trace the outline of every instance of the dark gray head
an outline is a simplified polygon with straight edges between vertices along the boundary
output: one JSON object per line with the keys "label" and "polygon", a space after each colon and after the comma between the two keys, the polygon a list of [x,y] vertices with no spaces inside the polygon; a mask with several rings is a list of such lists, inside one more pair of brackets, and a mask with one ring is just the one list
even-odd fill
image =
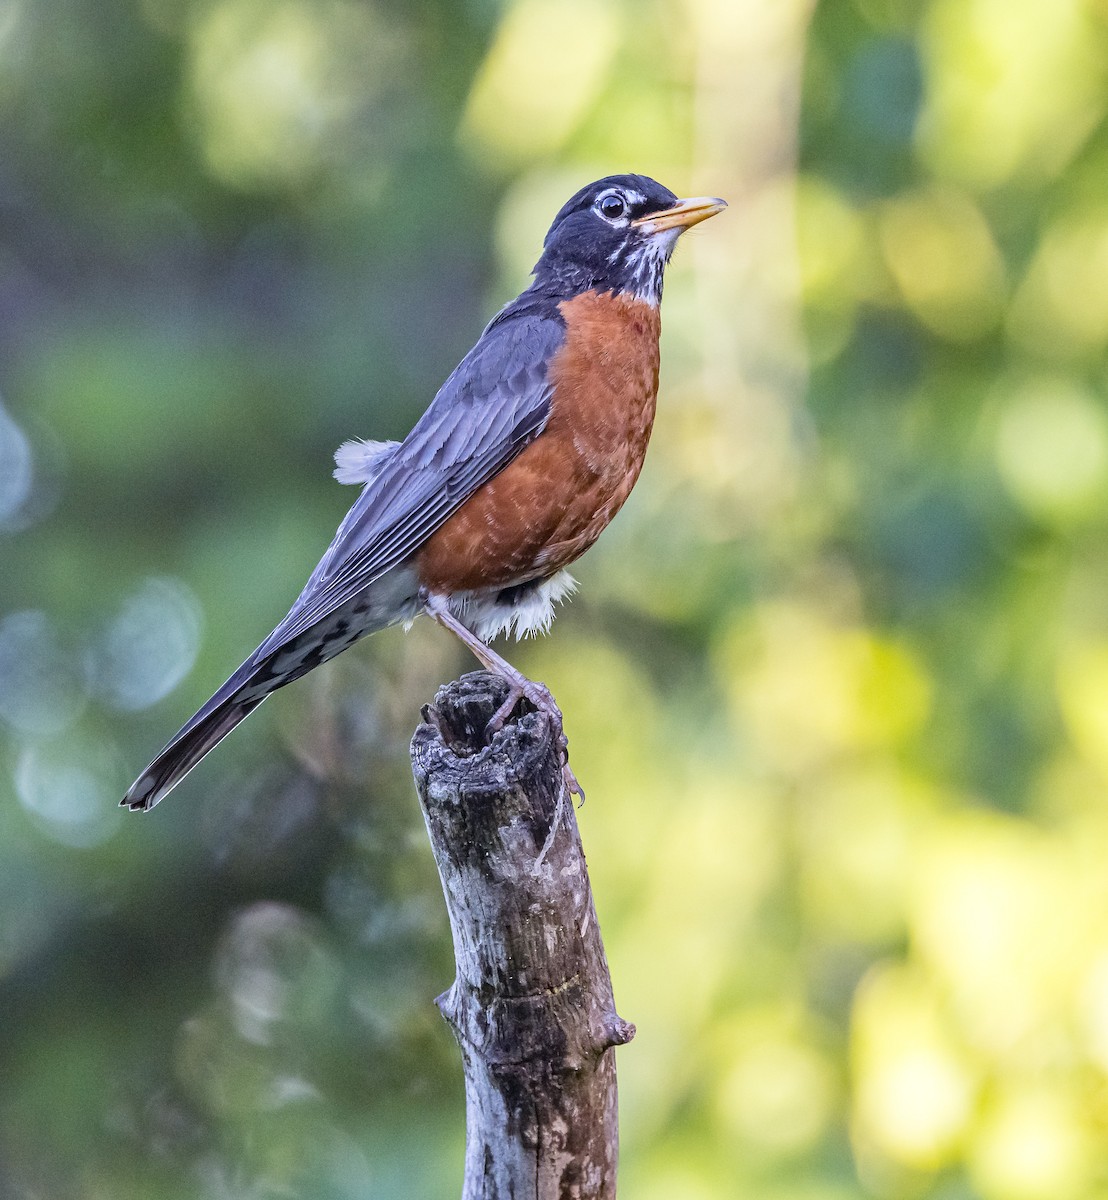
{"label": "dark gray head", "polygon": [[727,204],[718,198],[700,197],[683,200],[653,179],[639,174],[610,175],[579,190],[560,210],[545,237],[543,254],[535,268],[535,288],[568,296],[591,290],[631,293],[655,305],[661,297],[663,272],[681,232],[723,210]]}

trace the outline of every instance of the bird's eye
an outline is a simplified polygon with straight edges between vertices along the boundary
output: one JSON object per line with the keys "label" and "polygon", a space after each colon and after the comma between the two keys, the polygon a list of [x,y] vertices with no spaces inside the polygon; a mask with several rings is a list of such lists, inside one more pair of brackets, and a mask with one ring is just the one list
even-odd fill
{"label": "bird's eye", "polygon": [[616,193],[610,193],[601,197],[598,202],[598,210],[603,217],[609,220],[616,220],[624,216],[627,210],[627,204],[623,197]]}

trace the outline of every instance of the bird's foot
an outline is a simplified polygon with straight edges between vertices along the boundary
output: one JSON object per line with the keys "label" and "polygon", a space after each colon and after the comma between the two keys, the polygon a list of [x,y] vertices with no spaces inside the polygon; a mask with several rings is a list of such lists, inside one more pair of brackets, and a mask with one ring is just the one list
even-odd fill
{"label": "bird's foot", "polygon": [[[420,601],[429,615],[452,632],[470,649],[485,668],[505,680],[509,688],[508,694],[486,725],[486,739],[501,729],[521,698],[526,698],[537,710],[545,713],[554,720],[558,728],[562,729],[562,714],[548,688],[527,678],[478,637],[453,614],[447,599],[422,589],[420,593]],[[560,738],[563,780],[569,794],[579,796],[582,805],[585,799],[585,794],[569,765],[568,740],[563,731]]]}
{"label": "bird's foot", "polygon": [[[508,678],[509,691],[507,696],[486,725],[486,736],[490,737],[501,729],[521,698],[525,698],[535,709],[548,715],[560,730],[562,729],[562,714],[549,689],[544,685],[525,678],[512,670],[516,678]],[[585,794],[569,763],[568,740],[563,730],[560,734],[559,747],[561,752],[563,780],[568,793],[579,797],[582,805],[585,800]]]}

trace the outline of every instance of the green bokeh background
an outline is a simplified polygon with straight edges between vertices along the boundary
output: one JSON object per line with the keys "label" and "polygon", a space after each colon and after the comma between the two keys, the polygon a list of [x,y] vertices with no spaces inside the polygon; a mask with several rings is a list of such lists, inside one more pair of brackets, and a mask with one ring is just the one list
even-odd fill
{"label": "green bokeh background", "polygon": [[401,437],[496,307],[522,287],[552,213],[574,188],[610,171],[644,171],[681,193],[722,194],[732,208],[683,242],[667,280],[660,415],[645,475],[623,514],[578,570],[582,588],[546,639],[511,652],[560,699],[589,805],[579,814],[621,1013],[640,1031],[620,1056],[624,1196],[645,1200],[912,1200],[1090,1200],[1108,1197],[1108,24],[1104,0],[415,0],[0,0],[0,1195],[30,1200],[431,1197],[457,1194],[465,1129],[458,1054],[431,1001],[452,979],[448,928],[408,772],[407,743],[422,701],[470,662],[428,623],[380,635],[274,699],[148,818],[114,807],[143,763],[284,613],[353,496],[329,478],[331,451],[349,436]]}

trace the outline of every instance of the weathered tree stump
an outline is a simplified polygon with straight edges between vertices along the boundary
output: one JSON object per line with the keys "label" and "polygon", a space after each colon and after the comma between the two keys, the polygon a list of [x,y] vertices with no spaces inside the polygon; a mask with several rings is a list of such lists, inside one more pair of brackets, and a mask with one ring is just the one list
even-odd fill
{"label": "weathered tree stump", "polygon": [[413,770],[449,912],[456,960],[456,981],[436,1002],[460,1042],[465,1076],[467,1131],[463,1200],[609,1200],[616,1195],[618,1124],[614,1047],[630,1040],[635,1030],[617,1014],[571,797],[563,790],[559,727],[550,718],[529,708],[486,742],[485,726],[508,692],[502,679],[479,671],[441,688],[412,741]]}

